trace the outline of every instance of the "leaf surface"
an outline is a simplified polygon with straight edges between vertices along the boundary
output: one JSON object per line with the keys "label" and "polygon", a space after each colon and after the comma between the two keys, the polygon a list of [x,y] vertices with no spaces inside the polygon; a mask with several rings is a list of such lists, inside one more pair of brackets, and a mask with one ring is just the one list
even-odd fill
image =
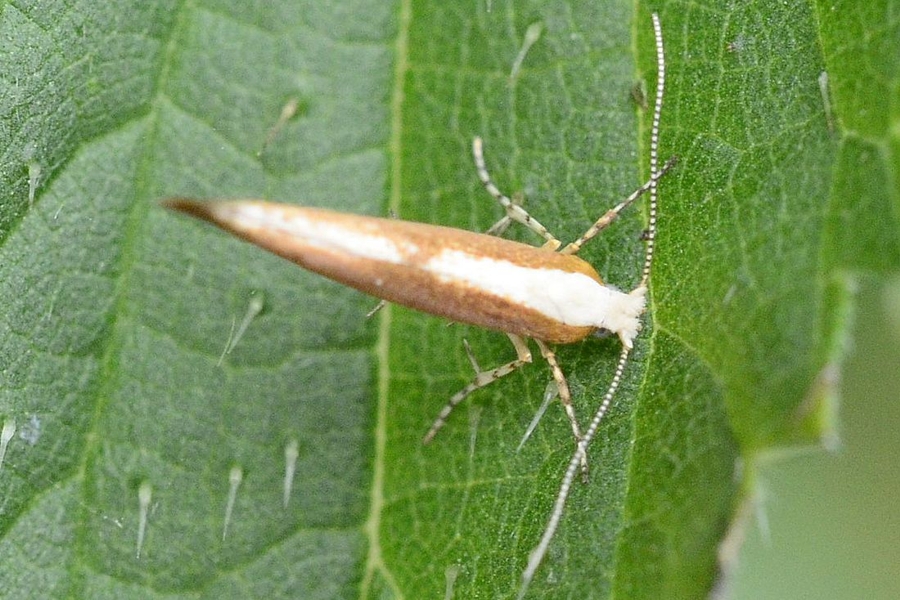
{"label": "leaf surface", "polygon": [[[0,207],[0,417],[17,426],[0,471],[0,579],[26,597],[190,598],[515,597],[528,554],[540,536],[573,445],[563,412],[553,405],[521,452],[515,450],[550,377],[545,365],[537,363],[479,393],[457,410],[431,446],[420,440],[445,401],[472,377],[461,339],[467,338],[484,367],[514,358],[506,338],[394,307],[366,320],[373,301],[159,207],[159,199],[174,195],[263,198],[484,230],[500,215],[475,175],[469,148],[475,134],[484,137],[489,168],[503,191],[525,194],[527,209],[566,242],[647,178],[649,116],[631,98],[636,83],[655,89],[655,61],[649,13],[622,2],[245,3],[211,2],[21,3],[0,7],[0,137],[4,151]],[[591,479],[575,488],[564,519],[528,598],[701,597],[718,581],[717,553],[752,485],[755,459],[770,447],[832,439],[834,392],[851,304],[848,273],[896,270],[898,259],[898,25],[896,4],[885,1],[868,7],[748,4],[725,10],[697,4],[659,6],[669,58],[662,156],[679,155],[679,166],[661,184],[660,225],[650,313],[613,408],[590,451]],[[645,213],[633,209],[581,253],[610,283],[629,290],[639,280]],[[593,413],[607,387],[620,346],[615,339],[594,339],[558,350],[583,422]],[[509,76],[526,31],[535,22],[543,27],[515,79]],[[287,508],[283,506],[286,454],[295,445],[298,456]],[[150,487],[147,524],[139,549],[139,490]],[[510,231],[512,238],[536,242],[529,232]]]}

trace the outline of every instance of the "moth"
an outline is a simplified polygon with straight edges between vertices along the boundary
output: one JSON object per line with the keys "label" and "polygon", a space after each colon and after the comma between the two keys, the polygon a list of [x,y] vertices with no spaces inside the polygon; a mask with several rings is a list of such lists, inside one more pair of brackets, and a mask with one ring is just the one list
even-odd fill
{"label": "moth", "polygon": [[[618,385],[624,366],[641,326],[640,320],[645,308],[656,227],[656,186],[660,178],[674,165],[674,158],[658,169],[657,159],[658,135],[664,75],[662,40],[658,17],[653,14],[658,60],[657,98],[651,133],[651,176],[643,185],[602,215],[577,239],[565,246],[522,207],[500,191],[493,182],[485,165],[482,139],[475,137],[472,148],[478,175],[486,190],[506,210],[505,220],[519,222],[544,239],[543,246],[533,246],[484,233],[396,219],[348,214],[330,210],[256,200],[206,201],[175,197],[164,202],[165,206],[209,222],[305,268],[383,300],[453,320],[506,333],[516,350],[516,360],[483,371],[469,355],[476,372],[474,379],[450,399],[438,415],[423,441],[429,442],[446,421],[454,407],[477,390],[513,372],[533,360],[526,340],[532,339],[549,365],[576,442],[576,449],[542,541],[534,550],[523,578],[523,590],[527,587],[557,527],[578,463],[585,471],[587,447]],[[651,192],[649,227],[645,235],[647,250],[641,282],[627,293],[605,283],[594,268],[576,255],[583,245],[609,226],[622,212],[646,192]],[[550,345],[575,343],[599,331],[615,333],[623,346],[615,376],[585,436],[572,409],[570,387]]]}
{"label": "moth", "polygon": [[618,205],[606,212],[578,239],[565,247],[525,210],[497,190],[484,167],[481,138],[474,139],[473,149],[480,176],[489,192],[506,208],[509,218],[522,223],[547,240],[541,247],[459,229],[396,219],[347,214],[331,210],[255,200],[210,201],[176,198],[165,201],[166,206],[212,223],[305,268],[381,299],[460,322],[506,332],[516,349],[517,359],[501,366],[476,373],[474,380],[450,399],[424,438],[430,442],[455,406],[475,391],[533,361],[525,339],[534,339],[543,357],[548,361],[576,440],[583,438],[571,405],[571,395],[564,375],[549,344],[572,344],[600,330],[615,333],[627,349],[632,347],[646,303],[646,285],[641,285],[627,293],[605,284],[593,266],[575,255],[583,244],[598,234],[663,175],[668,165]]}

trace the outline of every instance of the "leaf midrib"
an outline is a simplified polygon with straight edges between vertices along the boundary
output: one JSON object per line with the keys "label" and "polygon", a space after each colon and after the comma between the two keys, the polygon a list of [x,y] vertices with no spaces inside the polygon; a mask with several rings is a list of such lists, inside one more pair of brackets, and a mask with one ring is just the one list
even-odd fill
{"label": "leaf midrib", "polygon": [[[379,573],[391,588],[397,598],[403,598],[400,586],[385,563],[380,541],[381,527],[381,517],[384,507],[385,460],[387,441],[387,406],[390,387],[390,331],[392,320],[392,307],[386,304],[380,312],[375,357],[377,364],[376,403],[373,442],[372,477],[369,512],[364,528],[368,541],[366,563],[360,591],[360,598],[369,597],[374,577]],[[412,16],[411,0],[401,0],[398,12],[398,26],[394,49],[394,75],[391,94],[390,119],[391,132],[388,149],[390,174],[388,194],[388,209],[391,214],[399,214],[401,199],[402,151],[404,84],[409,66],[409,32]]]}

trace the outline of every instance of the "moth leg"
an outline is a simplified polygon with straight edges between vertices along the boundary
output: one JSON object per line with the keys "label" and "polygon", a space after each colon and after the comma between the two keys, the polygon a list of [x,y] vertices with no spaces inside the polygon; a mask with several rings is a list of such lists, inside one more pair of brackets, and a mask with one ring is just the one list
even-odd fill
{"label": "moth leg", "polygon": [[[507,214],[500,219],[488,229],[484,233],[488,235],[498,236],[499,237],[503,235],[508,228],[513,222],[512,218]],[[513,194],[510,200],[515,206],[522,207],[525,199],[524,194],[520,192]]]}
{"label": "moth leg", "polygon": [[576,254],[585,243],[597,235],[614,221],[622,211],[633,203],[641,196],[655,186],[657,182],[676,162],[676,158],[671,158],[668,162],[645,183],[624,200],[606,212],[580,237],[559,251],[563,254]]}
{"label": "moth leg", "polygon": [[495,368],[487,370],[481,370],[467,342],[464,342],[466,352],[476,374],[472,382],[459,391],[451,398],[438,415],[422,442],[427,444],[432,440],[438,431],[445,423],[452,410],[472,393],[515,371],[524,365],[532,362],[532,356],[524,339],[519,336],[507,333],[517,352],[517,359]]}
{"label": "moth leg", "polygon": [[386,300],[380,300],[366,315],[366,319],[371,318],[388,304]]}
{"label": "moth leg", "polygon": [[[567,381],[552,349],[545,343],[540,340],[535,340],[543,357],[549,365],[557,388],[560,401],[570,422],[575,442],[577,448],[582,442],[583,438],[571,401],[571,393]],[[581,459],[581,467],[583,475],[587,477],[588,467],[586,454],[582,452]]]}
{"label": "moth leg", "polygon": [[505,227],[504,220],[511,220],[521,223],[543,238],[548,246],[555,250],[562,244],[544,226],[530,215],[520,204],[515,202],[501,192],[493,182],[487,170],[483,153],[483,140],[479,137],[475,137],[472,146],[474,159],[478,175],[487,192],[505,209],[507,215],[488,231],[492,231],[499,227]]}

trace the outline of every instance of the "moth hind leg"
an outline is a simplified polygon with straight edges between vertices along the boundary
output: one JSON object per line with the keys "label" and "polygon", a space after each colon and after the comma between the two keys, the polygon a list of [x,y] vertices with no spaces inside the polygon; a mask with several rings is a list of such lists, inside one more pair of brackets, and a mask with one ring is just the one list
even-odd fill
{"label": "moth hind leg", "polygon": [[489,229],[489,233],[494,233],[507,227],[510,221],[519,222],[540,236],[545,240],[545,246],[555,250],[561,245],[560,241],[551,234],[547,228],[534,218],[521,206],[521,202],[516,201],[503,194],[494,183],[487,170],[483,152],[483,140],[479,137],[475,137],[473,141],[472,150],[478,176],[486,190],[506,211],[506,216]]}
{"label": "moth hind leg", "polygon": [[482,388],[532,362],[532,355],[524,339],[514,334],[507,334],[516,350],[517,355],[516,359],[493,369],[482,370],[475,359],[467,342],[463,342],[470,362],[476,374],[473,380],[451,398],[440,412],[423,439],[423,443],[428,444],[443,426],[453,409],[475,391]]}
{"label": "moth hind leg", "polygon": [[[476,374],[473,380],[451,398],[440,412],[423,439],[423,443],[429,443],[446,422],[452,410],[474,392],[514,372],[526,364],[531,363],[533,358],[525,340],[518,335],[507,333],[517,353],[516,359],[493,369],[482,370],[471,351],[468,343],[464,341],[467,356]],[[583,437],[571,401],[571,394],[567,381],[554,353],[547,344],[539,340],[535,340],[543,357],[550,366],[561,403],[570,422],[576,445],[581,444]],[[583,455],[581,465],[583,475],[587,477],[588,465],[586,455]]]}
{"label": "moth hind leg", "polygon": [[369,319],[373,317],[388,304],[386,300],[379,300],[377,304],[365,315],[366,319]]}

